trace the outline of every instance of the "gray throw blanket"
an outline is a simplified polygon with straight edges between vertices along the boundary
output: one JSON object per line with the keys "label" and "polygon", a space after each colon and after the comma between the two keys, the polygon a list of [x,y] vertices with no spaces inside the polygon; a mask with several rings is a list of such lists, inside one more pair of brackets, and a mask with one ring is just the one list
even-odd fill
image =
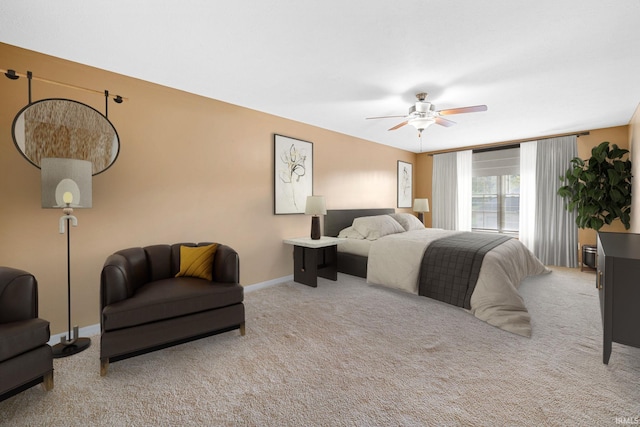
{"label": "gray throw blanket", "polygon": [[510,239],[508,236],[485,233],[465,232],[433,241],[427,248],[422,259],[419,283],[419,295],[425,296],[467,309],[471,308],[470,302],[480,271],[485,254],[494,248]]}

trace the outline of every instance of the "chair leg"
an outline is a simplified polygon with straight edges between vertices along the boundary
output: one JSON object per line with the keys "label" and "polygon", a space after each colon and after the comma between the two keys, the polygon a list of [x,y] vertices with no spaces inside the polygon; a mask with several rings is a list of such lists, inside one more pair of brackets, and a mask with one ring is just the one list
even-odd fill
{"label": "chair leg", "polygon": [[240,332],[241,336],[245,336],[246,330],[245,326],[245,322],[243,322],[242,324],[241,322],[240,328]]}
{"label": "chair leg", "polygon": [[42,387],[45,391],[49,391],[53,389],[54,385],[54,383],[53,370],[44,375],[43,378]]}
{"label": "chair leg", "polygon": [[109,361],[109,359],[101,359],[100,362],[100,375],[102,376],[106,376],[108,371]]}

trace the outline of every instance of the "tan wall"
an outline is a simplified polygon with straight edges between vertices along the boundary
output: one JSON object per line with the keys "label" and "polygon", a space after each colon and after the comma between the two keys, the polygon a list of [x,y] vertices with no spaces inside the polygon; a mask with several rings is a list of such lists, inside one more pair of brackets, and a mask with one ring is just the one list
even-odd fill
{"label": "tan wall", "polygon": [[[162,243],[212,240],[230,245],[240,253],[242,285],[255,284],[292,274],[291,248],[282,243],[282,238],[308,235],[311,219],[303,215],[273,215],[273,133],[314,142],[314,193],[325,195],[328,208],[396,207],[396,171],[398,159],[416,164],[415,154],[311,126],[14,47],[0,43],[0,67],[24,73],[29,70],[37,76],[121,95],[130,99],[121,104],[109,103],[109,118],[117,129],[122,142],[120,156],[112,168],[93,178],[93,209],[75,211],[80,225],[72,230],[72,322],[82,327],[99,323],[99,276],[102,265],[109,254],[122,248]],[[40,316],[50,321],[52,334],[66,331],[66,239],[57,232],[61,211],[40,208],[40,171],[27,162],[14,147],[11,134],[12,119],[27,102],[27,83],[25,78],[15,81],[0,76],[0,182],[3,201],[0,205],[0,264],[23,269],[33,273],[39,281]],[[71,98],[104,112],[104,97],[77,90],[33,81],[33,101],[52,97]],[[415,191],[425,191],[421,185]]]}
{"label": "tan wall", "polygon": [[[432,182],[433,160],[433,156],[424,153],[418,155],[416,160],[417,170],[416,174],[415,197],[418,198],[428,198],[430,210],[432,210]],[[424,220],[425,226],[430,227],[432,226],[432,213],[430,212],[424,214]]]}
{"label": "tan wall", "polygon": [[[640,143],[640,104],[631,119],[629,127],[629,148],[631,152],[632,164],[632,171],[633,175],[632,182],[632,188],[639,188],[640,184],[640,157],[635,157],[640,155]],[[630,231],[634,233],[640,233],[640,197],[632,197],[631,218],[631,227]]]}

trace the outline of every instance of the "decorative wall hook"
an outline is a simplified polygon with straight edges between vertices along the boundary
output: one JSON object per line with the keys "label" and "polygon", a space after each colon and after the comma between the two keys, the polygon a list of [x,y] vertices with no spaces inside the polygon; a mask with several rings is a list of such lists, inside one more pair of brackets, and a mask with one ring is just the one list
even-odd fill
{"label": "decorative wall hook", "polygon": [[6,77],[12,80],[16,80],[20,78],[19,77],[14,70],[9,69],[4,73]]}

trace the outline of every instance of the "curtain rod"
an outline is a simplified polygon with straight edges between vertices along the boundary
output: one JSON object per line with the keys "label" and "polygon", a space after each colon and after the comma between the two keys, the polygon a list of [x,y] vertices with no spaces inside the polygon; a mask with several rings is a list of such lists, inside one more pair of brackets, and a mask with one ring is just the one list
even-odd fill
{"label": "curtain rod", "polygon": [[[31,75],[31,79],[64,87],[81,90],[87,92],[97,94],[104,96],[106,91],[101,91],[70,84],[57,81],[34,76],[35,75]],[[21,77],[29,78],[28,74],[19,73],[14,70],[10,70],[0,69],[0,72],[4,73],[7,77],[14,80]],[[128,98],[117,95],[113,95],[109,94],[108,97],[112,98],[116,102],[124,100],[128,100]]]}
{"label": "curtain rod", "polygon": [[474,146],[468,146],[464,147],[440,150],[424,153],[430,156],[447,153],[469,150],[478,150],[518,145],[518,144],[526,142],[548,139],[574,135],[577,137],[589,135],[590,131],[583,131],[581,132],[575,132],[560,134],[550,135],[542,137],[533,138],[529,138],[491,143]]}

